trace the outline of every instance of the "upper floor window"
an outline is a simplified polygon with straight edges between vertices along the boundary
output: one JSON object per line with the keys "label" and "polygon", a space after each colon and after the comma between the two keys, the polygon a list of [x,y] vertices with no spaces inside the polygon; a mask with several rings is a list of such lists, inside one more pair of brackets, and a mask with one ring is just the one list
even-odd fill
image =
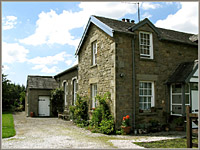
{"label": "upper floor window", "polygon": [[92,44],[92,65],[95,65],[97,62],[97,41],[94,41]]}
{"label": "upper floor window", "polygon": [[152,106],[153,108],[155,105],[154,100],[155,102],[154,97],[154,82],[146,81],[140,81],[139,84],[139,109],[142,110],[150,110]]}
{"label": "upper floor window", "polygon": [[139,41],[140,57],[142,58],[153,59],[153,44],[152,33],[146,32],[139,32]]}

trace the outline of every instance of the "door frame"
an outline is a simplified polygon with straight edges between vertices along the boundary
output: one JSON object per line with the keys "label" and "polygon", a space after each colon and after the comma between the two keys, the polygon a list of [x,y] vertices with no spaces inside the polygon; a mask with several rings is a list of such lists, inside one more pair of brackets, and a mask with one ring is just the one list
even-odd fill
{"label": "door frame", "polygon": [[[38,116],[41,117],[48,117],[52,114],[50,112],[51,108],[50,95],[39,95],[38,98]],[[40,105],[39,101],[40,97],[48,97],[49,99],[49,110],[48,115],[42,116],[39,115],[39,109]]]}

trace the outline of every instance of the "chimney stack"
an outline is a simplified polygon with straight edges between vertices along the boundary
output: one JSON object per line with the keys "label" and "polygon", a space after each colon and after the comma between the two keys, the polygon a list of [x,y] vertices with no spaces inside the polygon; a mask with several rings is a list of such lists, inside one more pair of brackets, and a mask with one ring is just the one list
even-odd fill
{"label": "chimney stack", "polygon": [[130,22],[130,19],[126,19],[126,22]]}
{"label": "chimney stack", "polygon": [[135,20],[131,20],[131,23],[135,23]]}

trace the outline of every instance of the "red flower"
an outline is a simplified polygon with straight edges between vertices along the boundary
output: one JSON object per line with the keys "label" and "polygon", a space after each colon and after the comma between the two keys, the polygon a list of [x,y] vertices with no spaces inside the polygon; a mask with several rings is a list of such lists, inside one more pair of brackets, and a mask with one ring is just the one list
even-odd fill
{"label": "red flower", "polygon": [[125,118],[127,117],[123,117],[123,120],[127,119]]}
{"label": "red flower", "polygon": [[130,118],[128,114],[126,117],[126,119],[129,119]]}

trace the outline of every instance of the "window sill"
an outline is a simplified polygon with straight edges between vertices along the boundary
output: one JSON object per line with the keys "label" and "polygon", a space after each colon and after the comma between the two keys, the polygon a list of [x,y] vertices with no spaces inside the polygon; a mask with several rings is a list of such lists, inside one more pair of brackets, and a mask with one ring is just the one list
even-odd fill
{"label": "window sill", "polygon": [[97,67],[97,64],[90,66],[90,68],[94,68]]}
{"label": "window sill", "polygon": [[149,58],[143,58],[141,56],[139,60],[143,61],[147,61],[156,62],[155,59]]}
{"label": "window sill", "polygon": [[150,116],[157,115],[157,113],[155,112],[142,112],[144,113],[139,113],[139,116]]}

